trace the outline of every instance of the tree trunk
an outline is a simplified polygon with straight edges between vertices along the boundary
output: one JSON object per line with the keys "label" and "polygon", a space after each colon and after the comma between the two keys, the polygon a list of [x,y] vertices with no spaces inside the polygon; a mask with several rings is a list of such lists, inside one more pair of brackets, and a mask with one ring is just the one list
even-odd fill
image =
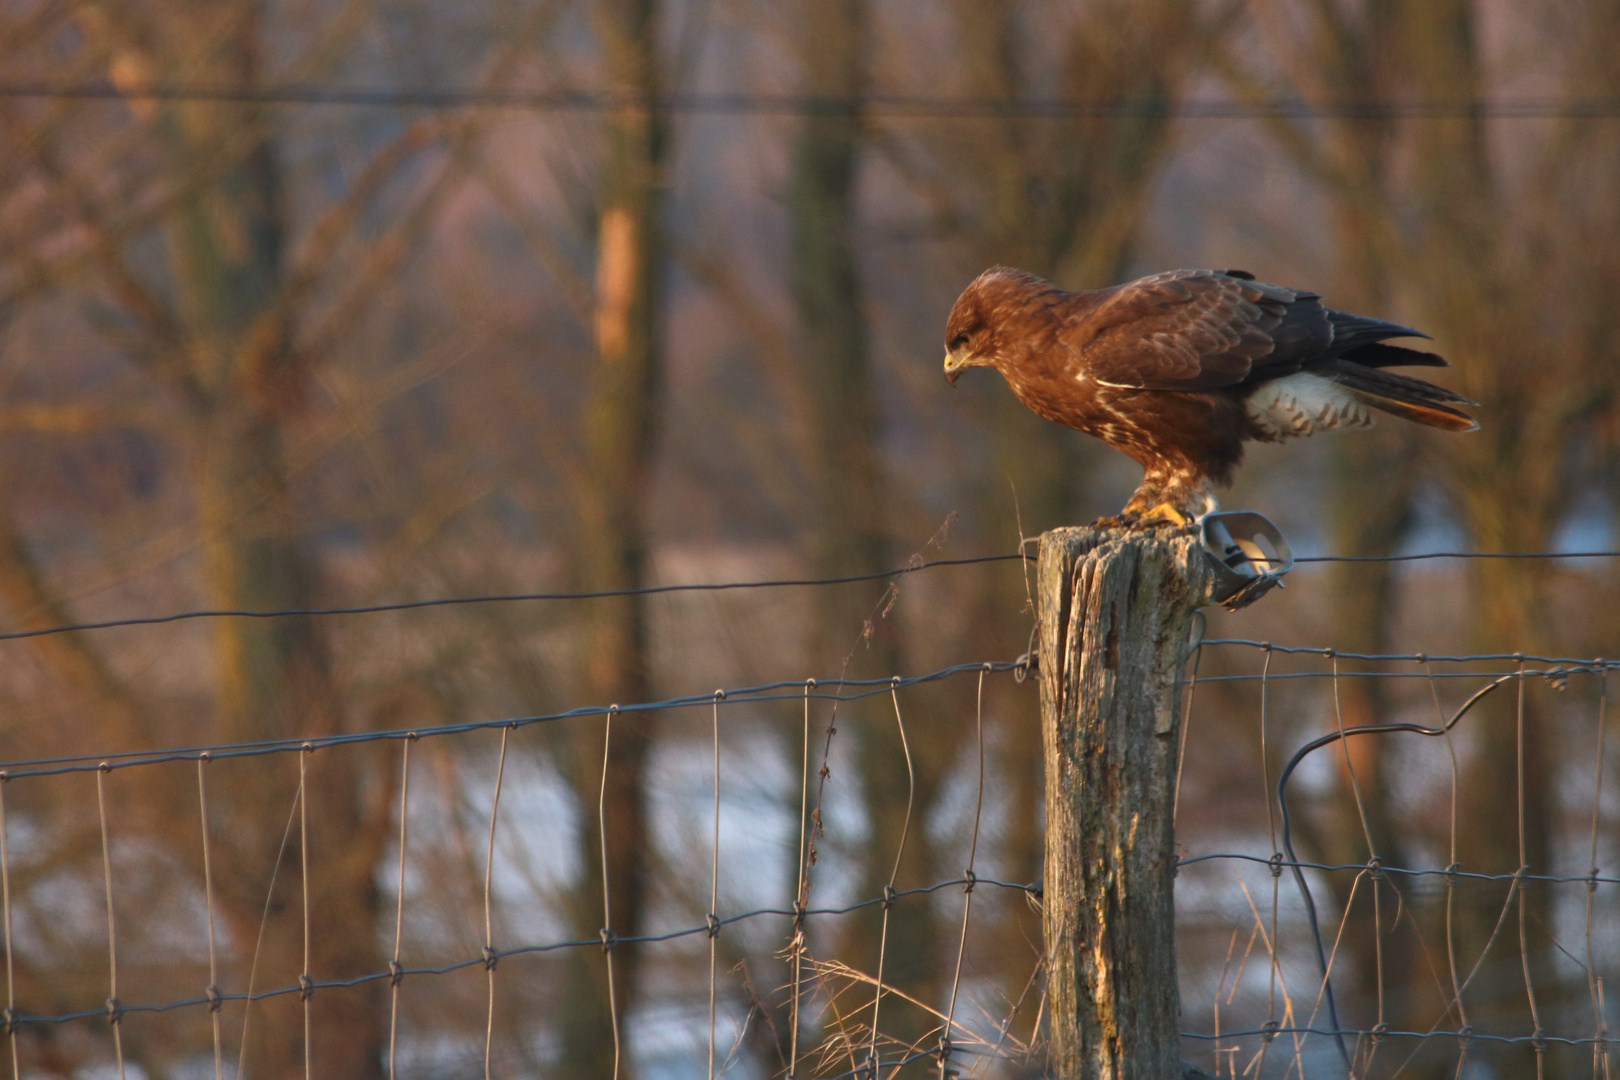
{"label": "tree trunk", "polygon": [[[182,356],[165,358],[164,370],[187,410],[193,487],[210,607],[267,610],[319,606],[318,570],[306,542],[285,455],[286,429],[300,417],[310,360],[293,349],[285,316],[280,310],[285,202],[267,118],[232,104],[176,102],[162,128],[172,140],[173,161],[182,169],[201,169],[209,154],[243,129],[264,134],[235,167],[179,205],[164,226],[185,345]],[[264,768],[242,772],[219,808],[215,873],[224,917],[244,951],[263,935],[258,957],[260,978],[295,981],[303,973],[318,981],[351,978],[381,967],[373,932],[378,899],[373,873],[385,830],[353,755],[309,761],[311,944],[306,971],[298,837],[282,852],[282,822],[264,808],[287,805],[287,777]],[[252,740],[341,731],[343,718],[323,636],[313,618],[221,619],[213,623],[219,738]],[[311,1062],[316,1072],[360,1078],[380,1076],[383,1023],[377,986],[320,992],[312,1011]],[[257,83],[263,34],[259,5],[246,3],[222,16],[213,49],[187,57],[200,81],[248,87]],[[304,1075],[303,1023],[295,996],[256,1005],[247,1056],[258,1076],[278,1078]],[[275,894],[268,909],[263,889],[281,854]],[[245,952],[237,960],[244,975],[253,958]]]}
{"label": "tree trunk", "polygon": [[[665,232],[662,217],[668,126],[658,100],[663,83],[657,48],[661,5],[655,0],[605,0],[593,8],[595,32],[608,84],[620,105],[604,121],[606,146],[598,236],[594,335],[598,361],[584,431],[586,484],[581,489],[575,559],[583,587],[592,590],[635,589],[647,584],[650,530],[647,512],[661,383],[660,323]],[[644,927],[650,847],[644,774],[657,718],[645,713],[615,715],[607,750],[603,833],[588,825],[583,831],[584,886],[578,925],[582,936],[593,937],[604,928],[616,937],[639,935]],[[571,960],[575,992],[566,994],[561,1075],[610,1077],[630,1074],[622,1033],[640,981],[640,948],[619,943],[612,948],[612,1000],[620,1035],[612,1028],[606,963],[600,954],[580,950]],[[628,596],[595,601],[590,612],[583,674],[587,692],[600,703],[650,701],[648,614],[644,597]],[[594,822],[604,763],[601,725],[576,738],[574,779],[585,822]],[[608,922],[599,873],[606,844]]]}
{"label": "tree trunk", "polygon": [[[1416,174],[1424,226],[1417,239],[1424,245],[1424,301],[1431,328],[1446,341],[1465,393],[1481,403],[1482,431],[1447,445],[1453,464],[1453,498],[1477,549],[1487,551],[1544,551],[1567,505],[1566,450],[1580,425],[1574,414],[1555,418],[1562,396],[1542,388],[1582,374],[1525,366],[1519,357],[1541,345],[1526,338],[1545,310],[1518,295],[1524,257],[1501,227],[1514,200],[1493,160],[1489,129],[1481,116],[1425,124]],[[1497,693],[1472,719],[1478,741],[1459,783],[1457,858],[1466,872],[1511,873],[1523,863],[1531,873],[1551,873],[1552,758],[1543,751],[1543,720],[1529,701],[1520,758],[1519,717],[1512,696]],[[1556,977],[1546,930],[1553,914],[1546,888],[1532,885],[1517,895],[1528,925],[1527,955],[1521,961],[1516,934],[1499,934],[1464,995],[1470,1024],[1487,1027],[1497,1022],[1526,1026],[1526,971],[1540,990],[1543,1009]],[[1486,81],[1477,4],[1472,0],[1410,0],[1404,5],[1405,37],[1424,56],[1416,82],[1426,100],[1478,100]],[[1476,644],[1483,652],[1536,652],[1545,641],[1538,625],[1546,591],[1541,567],[1483,561],[1471,568],[1470,605]],[[1456,921],[1458,963],[1472,967],[1490,943],[1505,890],[1460,887]],[[1502,1075],[1534,1075],[1536,1058],[1528,1046],[1471,1049],[1471,1060],[1485,1060]]]}
{"label": "tree trunk", "polygon": [[1193,612],[1207,598],[1210,582],[1200,545],[1192,535],[1069,528],[1043,534],[1039,561],[1040,671],[1046,767],[1046,853],[1043,902],[1048,978],[1051,1074],[1059,1080],[1179,1077],[1179,1005],[1174,942],[1172,792],[1181,677],[1187,656]]}
{"label": "tree trunk", "polygon": [[[1373,208],[1386,197],[1395,128],[1388,118],[1359,117],[1340,119],[1332,125],[1329,152],[1345,186],[1334,215],[1342,284],[1334,287],[1337,304],[1347,310],[1388,314],[1391,278],[1388,231]],[[1345,437],[1333,443],[1332,549],[1341,556],[1391,555],[1409,526],[1419,471],[1418,441],[1409,426],[1390,422],[1373,435]],[[1354,961],[1356,985],[1346,1004],[1353,1021],[1370,1028],[1385,1017],[1408,1015],[1416,996],[1427,988],[1409,959],[1419,947],[1393,919],[1407,901],[1395,892],[1400,879],[1380,876],[1366,882],[1362,901],[1346,920],[1346,949]],[[1334,759],[1339,774],[1321,859],[1333,864],[1364,864],[1374,855],[1387,867],[1405,867],[1408,861],[1387,778],[1387,757],[1397,751],[1391,739],[1354,739]],[[1366,93],[1381,98],[1399,95],[1396,43],[1399,27],[1391,4],[1377,0],[1356,10],[1354,18],[1326,21],[1321,32],[1329,38],[1317,52],[1332,58],[1319,72],[1330,92],[1348,97]],[[1331,643],[1341,651],[1378,654],[1396,651],[1390,636],[1396,594],[1395,567],[1387,563],[1339,564],[1332,569]],[[1387,721],[1391,708],[1385,680],[1351,678],[1334,687],[1340,711],[1331,720],[1349,727]],[[1341,909],[1349,902],[1357,877],[1347,873],[1327,876]]]}
{"label": "tree trunk", "polygon": [[[809,465],[814,491],[814,558],[818,574],[840,576],[887,570],[894,562],[888,528],[897,512],[883,479],[879,409],[857,253],[859,164],[865,140],[861,114],[854,110],[817,113],[804,119],[794,149],[788,201],[793,255],[792,280],[810,400],[807,415],[815,458]],[[840,724],[858,740],[863,799],[869,824],[859,896],[878,897],[894,878],[898,889],[934,879],[937,859],[928,832],[920,826],[955,760],[956,731],[936,728],[929,743],[905,743],[889,699],[877,697],[843,706]],[[857,587],[818,590],[813,659],[822,672],[879,678],[898,672],[903,659],[898,629],[875,589]],[[821,97],[857,100],[865,91],[870,36],[866,0],[806,0],[800,7],[799,61],[804,92]],[[865,913],[853,940],[855,963],[876,976],[882,938],[882,983],[926,1002],[937,998],[940,944],[932,905],[903,902],[882,928],[882,911]],[[932,1029],[933,1019],[891,997],[880,1018],[884,1037],[910,1044]],[[926,695],[913,693],[907,699],[914,705]]]}

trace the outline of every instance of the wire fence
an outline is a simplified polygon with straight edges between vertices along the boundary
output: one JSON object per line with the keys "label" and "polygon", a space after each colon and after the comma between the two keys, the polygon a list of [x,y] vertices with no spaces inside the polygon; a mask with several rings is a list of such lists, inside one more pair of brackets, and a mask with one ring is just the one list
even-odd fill
{"label": "wire fence", "polygon": [[[1204,644],[1261,653],[1261,672],[1221,678],[1259,682],[1261,757],[1266,759],[1268,685],[1280,679],[1312,679],[1329,683],[1330,731],[1294,749],[1279,772],[1265,815],[1272,854],[1212,852],[1179,859],[1180,870],[1201,863],[1264,866],[1271,880],[1269,905],[1258,904],[1235,872],[1252,917],[1252,934],[1235,969],[1223,971],[1210,1030],[1183,1035],[1212,1043],[1213,1056],[1235,1075],[1260,1075],[1269,1049],[1286,1035],[1289,1070],[1305,1074],[1304,1036],[1330,1038],[1344,1074],[1372,1076],[1377,1056],[1395,1054],[1398,1074],[1426,1052],[1431,1075],[1436,1058],[1430,1042],[1453,1043],[1443,1072],[1464,1077],[1479,1045],[1521,1046],[1533,1052],[1535,1075],[1574,1075],[1568,1059],[1550,1068],[1546,1056],[1553,1046],[1590,1049],[1591,1076],[1610,1077],[1609,1016],[1600,969],[1613,964],[1620,911],[1599,898],[1600,887],[1620,885],[1620,878],[1601,873],[1598,854],[1609,847],[1605,819],[1607,673],[1617,665],[1610,660],[1499,654],[1444,656],[1345,653],[1329,648],[1284,647],[1251,640],[1216,640]],[[1362,863],[1327,863],[1301,859],[1294,849],[1290,786],[1310,755],[1359,737],[1411,734],[1444,740],[1447,761],[1444,840],[1449,857],[1444,867],[1391,865],[1381,859],[1350,752],[1335,763],[1350,791],[1368,859]],[[1526,696],[1533,684],[1564,692],[1573,678],[1589,680],[1593,706],[1585,843],[1562,857],[1584,867],[1580,873],[1540,873],[1527,859],[1525,775]],[[1510,696],[1517,741],[1514,763],[1515,791],[1494,793],[1515,809],[1517,866],[1509,872],[1490,873],[1467,869],[1458,861],[1460,792],[1466,781],[1452,733],[1480,705],[1496,694]],[[1339,670],[1340,659],[1414,662],[1433,699],[1434,723],[1390,722],[1346,726],[1340,705],[1342,684],[1349,678],[1406,679],[1413,673]],[[1418,949],[1435,970],[1438,999],[1418,1010],[1435,1018],[1420,1030],[1400,1023],[1386,1007],[1385,954],[1391,932],[1402,918],[1409,920]],[[1516,959],[1520,970],[1518,1030],[1481,1030],[1470,1022],[1468,992],[1513,914],[1518,915]],[[1362,906],[1372,904],[1374,977],[1374,1022],[1357,1028],[1339,1021],[1334,982],[1346,979],[1345,936],[1359,896]],[[1548,968],[1535,954],[1549,943],[1588,983],[1590,1012],[1585,1033],[1549,1029],[1549,985],[1536,986]],[[1581,944],[1573,952],[1560,942],[1568,926],[1543,925],[1534,936],[1527,931],[1526,889],[1534,885],[1577,886],[1586,895],[1573,922]],[[1476,956],[1461,955],[1455,917],[1462,885],[1505,885],[1488,938]],[[1313,970],[1295,972],[1305,991],[1289,993],[1277,945],[1279,921],[1289,905],[1280,883],[1286,873],[1297,891],[1296,909],[1308,931]],[[1257,936],[1265,953],[1263,1021],[1221,1029],[1221,999],[1231,1005]],[[1326,670],[1274,674],[1271,663],[1278,655],[1318,656],[1329,663]],[[1453,710],[1442,708],[1438,682],[1448,677],[1480,684]],[[1431,881],[1440,883],[1439,919],[1419,926],[1426,898],[1413,894]],[[1436,664],[1467,665],[1512,660],[1512,669],[1435,671]],[[1346,894],[1336,913],[1318,911],[1319,893]],[[1332,875],[1350,875],[1349,889],[1325,887]],[[1395,911],[1379,911],[1379,897],[1387,891],[1395,901]],[[1562,1019],[1579,1023],[1565,1001]],[[1479,1075],[1502,1075],[1500,1064]],[[1405,1043],[1400,1052],[1382,1048]]]}
{"label": "wire fence", "polygon": [[[300,1002],[305,1075],[319,1075],[309,1034],[332,995],[382,989],[387,1018],[387,1076],[420,1075],[436,1033],[429,1018],[405,1019],[401,999],[426,983],[484,972],[484,1020],[458,1037],[459,1053],[482,1056],[484,1075],[507,1075],[498,1062],[497,1009],[513,962],[556,954],[599,955],[608,990],[616,1075],[634,1040],[681,1028],[700,1051],[699,1075],[845,1076],[1038,1074],[1044,997],[1037,957],[1022,987],[1000,987],[1001,1017],[992,1015],[973,899],[982,892],[1039,905],[1040,883],[1005,880],[986,870],[986,683],[1027,674],[1028,658],[961,663],[890,679],[783,680],[667,698],[453,724],[13,761],[0,768],[0,903],[8,971],[3,1027],[15,1076],[25,1075],[29,1039],[48,1043],[80,1028],[105,1041],[110,1064],[126,1075],[126,1031],[165,1013],[205,1019],[213,1053],[198,1074],[245,1075],[249,1007],[281,999]],[[1610,1077],[1609,1010],[1602,973],[1620,962],[1620,877],[1601,872],[1599,856],[1615,857],[1613,786],[1606,787],[1607,674],[1620,660],[1518,654],[1372,654],[1222,637],[1201,642],[1190,658],[1177,797],[1184,1051],[1220,1076],[1471,1075],[1496,1046],[1526,1051],[1541,1075],[1574,1075],[1573,1054],[1587,1054],[1592,1077]],[[707,768],[687,770],[686,830],[709,855],[701,915],[621,934],[609,907],[608,767],[618,722],[637,713],[707,717]],[[504,835],[527,820],[510,809],[551,782],[515,767],[518,737],[529,730],[577,730],[600,723],[602,775],[594,806],[579,806],[577,830],[597,829],[599,865],[576,870],[600,878],[600,933],[586,937],[554,923],[517,934],[496,917],[511,892]],[[336,978],[312,965],[312,943],[323,933],[319,890],[311,900],[310,773],[334,756],[376,752],[392,756],[394,852],[373,876],[394,894],[376,909],[380,965]],[[193,838],[202,855],[189,970],[207,966],[200,992],[145,997],[131,976],[153,971],[149,945],[132,958],[118,935],[132,913],[120,896],[141,860],[120,815],[109,812],[109,785],[122,776],[145,791],[169,784],[177,764],[194,771]],[[254,758],[296,764],[274,867],[295,859],[302,967],[295,980],[256,986],[256,951],[241,928],[222,926],[220,891],[244,886],[220,879],[214,845],[239,793],[219,770]],[[881,779],[907,792],[888,879],[876,895],[856,895],[847,866],[828,903],[809,903],[811,876],[837,877],[837,859],[816,858],[839,709],[848,723],[895,725],[906,775]],[[427,747],[461,746],[463,766],[490,769],[476,784],[457,772],[459,794],[482,801],[482,857],[467,861],[478,949],[407,935],[418,851],[444,824],[411,798]],[[967,826],[952,836],[962,873],[913,883],[901,879],[903,855],[931,825],[919,819],[907,702],[929,687],[957,687],[956,705],[973,710],[964,777]],[[771,841],[791,851],[791,873],[769,885],[781,898],[747,906],[728,903],[725,831],[735,840],[751,831],[725,799],[756,782],[732,738],[739,729],[781,724],[784,708],[796,713],[790,825]],[[1458,856],[1467,758],[1479,748],[1467,722],[1489,707],[1506,707],[1516,733],[1515,790],[1497,793],[1517,808],[1516,865],[1506,870],[1465,866]],[[1211,694],[1257,695],[1258,763],[1264,812],[1213,828],[1196,820],[1202,734]],[[1532,865],[1526,819],[1526,743],[1555,730],[1526,720],[1547,710],[1530,696],[1574,687],[1591,699],[1587,750],[1562,737],[1555,803],[1585,807],[1580,828],[1557,828],[1556,865]],[[1416,837],[1401,863],[1381,853],[1363,744],[1409,734],[1441,746],[1440,765],[1402,755],[1447,824]],[[688,1008],[675,1020],[619,1013],[612,980],[624,949],[686,948],[707,993],[706,1008]],[[106,966],[99,976],[63,972],[57,1000],[78,997],[72,1008],[39,1009],[18,992],[17,958],[51,973],[40,904],[57,909],[82,944],[103,915]],[[369,606],[278,611],[199,611],[17,631],[0,639],[208,618],[338,617],[468,603],[588,600],[608,593],[544,593],[449,598]],[[47,783],[74,785],[53,800],[95,806],[91,875],[43,877],[36,868],[63,857],[52,833],[19,807],[41,805],[25,793]],[[886,970],[898,923],[927,917],[955,929],[940,951],[934,1000],[922,1000]],[[1296,848],[1303,804],[1319,811],[1336,794],[1349,798],[1365,862],[1303,859]],[[1345,688],[1368,680],[1427,692],[1433,721],[1396,717],[1346,724]],[[657,587],[636,592],[831,587],[1024,555],[914,563],[883,574]],[[741,933],[786,973],[778,1011],[726,963],[723,941]],[[877,917],[875,956],[859,954],[840,927],[863,912]],[[1616,558],[1620,551],[1541,554],[1434,553],[1390,558]],[[750,1023],[785,1023],[770,1039],[783,1056],[773,1067],[749,1046]],[[1509,953],[1519,969],[1518,1007],[1498,1000]],[[1409,989],[1424,964],[1432,977],[1427,1000]],[[1327,717],[1300,720],[1306,692]],[[886,720],[870,708],[849,720],[855,702],[883,703]],[[1483,947],[1463,923],[1490,925]],[[18,861],[37,870],[19,887]],[[1467,696],[1447,709],[1457,679]]]}

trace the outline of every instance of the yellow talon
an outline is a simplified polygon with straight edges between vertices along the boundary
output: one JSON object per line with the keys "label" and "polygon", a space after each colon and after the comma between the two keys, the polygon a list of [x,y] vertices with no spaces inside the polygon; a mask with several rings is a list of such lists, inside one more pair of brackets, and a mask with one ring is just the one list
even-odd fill
{"label": "yellow talon", "polygon": [[1178,527],[1183,527],[1189,523],[1189,519],[1170,503],[1166,502],[1156,506],[1141,516],[1140,523],[1145,525],[1161,523],[1167,523]]}

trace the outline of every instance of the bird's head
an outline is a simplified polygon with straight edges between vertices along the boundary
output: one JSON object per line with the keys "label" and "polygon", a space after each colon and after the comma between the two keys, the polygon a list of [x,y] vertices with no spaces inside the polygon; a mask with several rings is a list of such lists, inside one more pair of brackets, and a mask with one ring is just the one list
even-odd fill
{"label": "bird's head", "polygon": [[953,384],[964,369],[971,367],[996,367],[1000,362],[1002,345],[1000,329],[1009,311],[1022,307],[1031,290],[1045,284],[1029,275],[1003,267],[996,267],[984,272],[967,287],[955,302],[946,322],[944,372],[947,382]]}
{"label": "bird's head", "polygon": [[966,367],[989,365],[993,363],[993,336],[991,326],[981,302],[981,293],[976,288],[980,282],[975,281],[957,300],[951,311],[946,324],[944,370],[946,381],[953,385]]}

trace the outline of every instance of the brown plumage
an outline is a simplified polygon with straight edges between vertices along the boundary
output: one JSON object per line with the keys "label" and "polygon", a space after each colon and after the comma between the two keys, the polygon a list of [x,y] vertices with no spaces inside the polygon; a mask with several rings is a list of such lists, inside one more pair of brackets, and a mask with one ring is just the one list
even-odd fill
{"label": "brown plumage", "polygon": [[1473,403],[1437,385],[1384,370],[1392,366],[1446,366],[1440,356],[1384,343],[1387,338],[1427,336],[1396,324],[1324,308],[1315,294],[1263,283],[1242,271],[1176,270],[1102,290],[1067,292],[1021,271],[998,267],[981,274],[958,298],[947,320],[945,376],[953,385],[964,368],[984,365],[1000,372],[1018,399],[1042,417],[1089,434],[1139,461],[1146,475],[1120,516],[1127,523],[1187,522],[1216,508],[1212,487],[1229,483],[1246,441],[1278,441],[1334,428],[1370,426],[1369,407],[1452,432],[1475,430],[1477,423],[1452,405]]}

